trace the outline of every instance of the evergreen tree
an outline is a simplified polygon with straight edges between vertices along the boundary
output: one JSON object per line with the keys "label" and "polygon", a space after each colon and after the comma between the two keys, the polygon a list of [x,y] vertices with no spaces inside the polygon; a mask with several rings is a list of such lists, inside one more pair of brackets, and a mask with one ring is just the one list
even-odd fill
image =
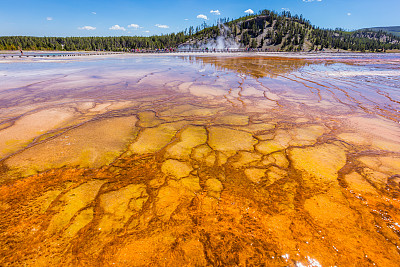
{"label": "evergreen tree", "polygon": [[[260,47],[267,45],[281,45],[283,50],[301,50],[305,48],[313,50],[317,48],[326,48],[356,51],[381,52],[394,49],[400,49],[400,38],[382,31],[361,30],[357,31],[346,31],[339,28],[333,29],[321,29],[312,25],[301,16],[293,15],[286,11],[279,14],[273,11],[263,10],[257,14],[244,16],[234,20],[222,19],[218,23],[223,23],[231,29],[230,36],[240,40],[242,47],[259,47],[256,38],[260,39]],[[129,51],[133,49],[148,49],[176,47],[190,40],[194,41],[216,38],[221,34],[218,26],[207,26],[204,22],[201,26],[191,27],[183,32],[147,37],[130,36],[112,37],[41,37],[19,36],[6,36],[0,37],[0,50],[16,50],[20,48],[24,50],[64,50],[68,51],[85,50]]]}

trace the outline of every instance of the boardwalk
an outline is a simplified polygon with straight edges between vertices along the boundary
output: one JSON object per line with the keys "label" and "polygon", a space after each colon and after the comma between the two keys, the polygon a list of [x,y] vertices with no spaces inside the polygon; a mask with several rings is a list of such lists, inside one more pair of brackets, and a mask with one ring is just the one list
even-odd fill
{"label": "boardwalk", "polygon": [[121,52],[100,52],[102,53],[96,52],[92,52],[72,53],[62,53],[64,52],[58,53],[31,53],[27,52],[26,54],[0,54],[0,58],[31,58],[29,57],[36,58],[57,57],[69,57],[86,56],[103,55],[107,55],[124,54]]}
{"label": "boardwalk", "polygon": [[233,49],[174,49],[154,49],[150,50],[146,49],[135,49],[130,51],[120,52],[73,52],[69,53],[65,52],[43,53],[32,53],[27,52],[24,54],[0,54],[0,58],[31,58],[29,57],[38,58],[61,57],[69,57],[88,56],[105,55],[130,54],[156,54],[179,53],[204,53],[208,54],[219,53],[231,53],[254,52],[268,52],[261,49],[247,49],[243,48]]}

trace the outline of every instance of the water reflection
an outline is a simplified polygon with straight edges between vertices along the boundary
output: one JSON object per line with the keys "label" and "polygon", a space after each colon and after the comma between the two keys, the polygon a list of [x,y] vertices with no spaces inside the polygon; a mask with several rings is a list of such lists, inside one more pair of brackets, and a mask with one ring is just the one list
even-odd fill
{"label": "water reflection", "polygon": [[[252,88],[263,87],[259,89],[273,94],[275,99],[283,95],[286,101],[292,102],[292,108],[301,103],[310,107],[329,108],[331,113],[341,110],[346,113],[358,110],[372,114],[376,114],[400,123],[399,107],[400,99],[400,73],[397,69],[400,65],[399,59],[388,54],[387,58],[380,56],[373,58],[367,56],[363,58],[359,56],[338,58],[312,58],[262,57],[190,57],[184,58],[193,64],[199,64],[213,66],[215,71],[233,71],[247,78],[246,84],[250,84]],[[252,80],[259,84],[252,84]]]}
{"label": "water reflection", "polygon": [[192,56],[186,58],[189,62],[207,64],[213,65],[219,71],[233,71],[252,76],[256,78],[264,78],[262,77],[276,78],[280,75],[290,73],[308,65],[315,64],[315,62],[298,58],[274,57],[256,57],[252,56],[248,57],[234,57],[236,56],[228,57],[196,57]]}
{"label": "water reflection", "polygon": [[[207,266],[211,265],[324,266],[374,265],[393,266],[399,261],[400,130],[395,115],[381,115],[395,113],[393,86],[378,87],[377,82],[369,84],[357,76],[331,75],[343,70],[375,71],[370,68],[335,61],[328,64],[296,59],[234,58],[192,58],[188,61],[172,57],[123,57],[95,62],[75,62],[68,66],[41,65],[37,76],[21,81],[12,81],[12,75],[19,75],[17,68],[7,73],[10,77],[0,94],[8,100],[1,103],[2,124],[0,130],[1,173],[0,184],[0,255],[3,263],[10,265],[120,265],[125,266],[170,265]],[[376,108],[369,108],[373,99]],[[71,71],[72,66],[80,71]]]}

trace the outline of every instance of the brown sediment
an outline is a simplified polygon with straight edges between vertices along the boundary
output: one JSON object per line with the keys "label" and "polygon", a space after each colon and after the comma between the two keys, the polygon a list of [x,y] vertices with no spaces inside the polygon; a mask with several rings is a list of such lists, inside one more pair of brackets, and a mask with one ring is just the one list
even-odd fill
{"label": "brown sediment", "polygon": [[[366,113],[359,107],[363,100],[344,96],[326,97],[348,88],[333,89],[334,80],[313,80],[290,74],[315,63],[299,59],[211,58],[200,58],[204,64],[216,64],[217,78],[185,69],[171,70],[169,64],[132,79],[124,75],[125,89],[120,89],[122,82],[105,86],[108,96],[90,100],[81,92],[85,87],[69,92],[77,101],[57,99],[55,92],[47,109],[15,105],[14,123],[9,123],[0,130],[3,144],[12,141],[12,133],[20,133],[19,143],[11,147],[15,154],[3,154],[0,184],[0,260],[4,265],[56,265],[79,266],[83,265],[160,266],[234,266],[392,266],[400,262],[400,156],[399,127],[396,122]],[[287,81],[300,80],[295,87],[308,92],[305,82],[315,85],[322,94],[315,98],[275,86],[282,75],[292,75]],[[221,71],[236,71],[245,78],[234,73],[224,75]],[[5,115],[9,121],[13,113],[8,110]],[[21,125],[30,125],[29,130],[23,131]],[[271,67],[267,72],[261,65]],[[186,74],[179,78],[179,70]],[[223,77],[226,87],[219,81]]]}

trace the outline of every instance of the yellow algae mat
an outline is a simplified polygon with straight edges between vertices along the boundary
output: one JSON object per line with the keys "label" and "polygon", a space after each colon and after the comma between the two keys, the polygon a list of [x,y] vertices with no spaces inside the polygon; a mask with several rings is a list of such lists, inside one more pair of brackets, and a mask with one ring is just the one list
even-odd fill
{"label": "yellow algae mat", "polygon": [[[371,109],[373,96],[382,97],[375,89],[361,89],[378,85],[355,77],[344,79],[328,75],[343,69],[374,68],[370,66],[324,60],[320,62],[286,58],[230,57],[166,58],[154,65],[160,58],[149,58],[144,61],[131,58],[132,72],[126,72],[126,62],[100,79],[96,70],[90,69],[55,80],[43,75],[43,83],[25,86],[36,88],[26,95],[0,91],[13,106],[2,106],[2,123],[0,129],[0,266],[110,266],[396,266],[400,261],[400,128],[394,111],[383,103],[380,109]],[[75,78],[85,78],[87,82],[71,83]],[[117,64],[112,60],[98,65]],[[114,70],[118,79],[109,78]],[[388,84],[387,97],[393,94]]]}

